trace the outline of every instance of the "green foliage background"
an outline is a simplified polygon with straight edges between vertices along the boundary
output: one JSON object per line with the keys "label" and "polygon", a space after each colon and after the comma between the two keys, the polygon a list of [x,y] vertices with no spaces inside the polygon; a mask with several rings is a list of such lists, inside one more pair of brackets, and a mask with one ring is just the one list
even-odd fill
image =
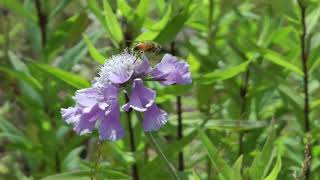
{"label": "green foliage background", "polygon": [[[178,153],[183,150],[185,169],[177,171],[180,179],[249,179],[253,180],[302,179],[303,175],[305,143],[312,143],[311,179],[320,179],[320,115],[320,2],[316,0],[301,0],[306,8],[306,37],[305,41],[308,57],[307,65],[309,78],[310,132],[305,132],[304,121],[304,105],[303,82],[304,73],[301,60],[301,41],[300,36],[303,31],[299,6],[296,0],[243,0],[102,0],[0,0],[0,59],[0,179],[89,179],[91,175],[90,169],[95,165],[98,149],[96,132],[91,135],[77,136],[67,124],[61,120],[60,108],[73,105],[72,97],[76,90],[90,86],[90,82],[103,62],[109,57],[120,52],[134,41],[148,40],[160,43],[164,49],[189,62],[193,80],[192,85],[166,87],[150,82],[148,85],[157,91],[157,103],[170,113],[168,124],[154,135],[169,160],[178,168]],[[132,114],[136,152],[131,151],[128,130],[124,139],[116,142],[105,142],[102,147],[99,178],[108,179],[131,179],[131,165],[137,164],[139,179],[170,179],[171,177],[165,166],[147,141],[136,117]],[[177,101],[181,97],[183,137],[177,140]],[[162,55],[147,54],[153,63],[160,62]],[[122,123],[128,129],[127,115],[121,113]]]}

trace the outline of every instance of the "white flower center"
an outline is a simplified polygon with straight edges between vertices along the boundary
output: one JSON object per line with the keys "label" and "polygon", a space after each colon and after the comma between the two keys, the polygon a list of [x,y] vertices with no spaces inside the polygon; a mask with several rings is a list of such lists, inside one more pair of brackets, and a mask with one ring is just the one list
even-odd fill
{"label": "white flower center", "polygon": [[110,57],[100,69],[98,76],[94,78],[94,84],[98,83],[98,86],[103,85],[110,82],[110,78],[109,78],[112,74],[127,73],[129,74],[130,72],[134,71],[136,67],[140,64],[141,64],[142,60],[134,55],[133,53],[129,53],[125,50],[123,53]]}

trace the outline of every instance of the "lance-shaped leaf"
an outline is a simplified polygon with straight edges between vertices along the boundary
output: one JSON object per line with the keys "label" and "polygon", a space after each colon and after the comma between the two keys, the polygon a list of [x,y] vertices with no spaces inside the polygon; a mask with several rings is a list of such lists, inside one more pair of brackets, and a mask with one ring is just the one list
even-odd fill
{"label": "lance-shaped leaf", "polygon": [[111,7],[108,1],[106,0],[103,1],[104,13],[104,19],[105,17],[107,31],[112,39],[118,43],[118,44],[121,43],[124,37],[122,32],[121,27],[114,13],[113,12]]}
{"label": "lance-shaped leaf", "polygon": [[201,130],[199,130],[200,140],[201,138],[202,143],[206,149],[209,157],[213,165],[213,167],[217,173],[219,173],[221,179],[231,179],[233,176],[233,170],[229,164],[221,157],[220,156],[218,151],[210,140],[205,133]]}
{"label": "lance-shaped leaf", "polygon": [[205,75],[198,77],[196,77],[196,80],[200,82],[202,84],[210,84],[220,80],[220,81],[223,80],[229,79],[243,72],[247,69],[247,67],[250,62],[251,61],[247,61],[245,62],[240,64],[226,69],[224,70],[217,70],[213,72],[205,74]]}
{"label": "lance-shaped leaf", "polygon": [[281,170],[282,163],[281,158],[280,156],[277,156],[277,160],[275,165],[272,171],[271,172],[264,180],[277,180],[277,177]]}
{"label": "lance-shaped leaf", "polygon": [[270,50],[264,50],[264,55],[265,59],[271,62],[284,68],[285,69],[287,69],[296,73],[303,76],[303,73],[299,68],[292,64],[287,60],[280,54],[274,51]]}
{"label": "lance-shaped leaf", "polygon": [[47,73],[60,80],[63,81],[73,87],[79,89],[85,88],[90,86],[90,83],[85,79],[80,76],[63,70],[56,67],[51,66],[46,64],[38,63],[32,63],[32,65],[43,72]]}
{"label": "lance-shaped leaf", "polygon": [[196,6],[191,5],[192,0],[188,2],[182,11],[178,13],[175,17],[173,17],[163,29],[155,39],[155,41],[161,43],[159,44],[164,44],[173,41],[177,35],[183,27],[186,22],[195,10]]}
{"label": "lance-shaped leaf", "polygon": [[100,53],[94,46],[90,40],[86,35],[83,35],[83,37],[89,51],[89,53],[94,60],[101,64],[103,64],[106,58],[102,55]]}
{"label": "lance-shaped leaf", "polygon": [[264,178],[268,172],[269,170],[269,168],[273,158],[273,144],[275,139],[275,135],[273,130],[266,142],[261,152],[258,153],[255,157],[250,168],[249,169],[249,173],[250,179],[256,180],[260,180]]}

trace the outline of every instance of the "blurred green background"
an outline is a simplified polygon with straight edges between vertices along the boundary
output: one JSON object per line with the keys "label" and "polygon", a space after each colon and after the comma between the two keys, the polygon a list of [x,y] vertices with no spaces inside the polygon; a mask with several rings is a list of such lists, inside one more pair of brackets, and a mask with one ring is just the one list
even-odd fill
{"label": "blurred green background", "polygon": [[[157,103],[169,113],[169,122],[154,135],[167,157],[177,169],[180,179],[228,179],[232,180],[245,179],[257,180],[294,179],[320,179],[320,67],[320,0],[242,0],[75,0],[0,0],[0,179],[89,179],[92,175],[91,170],[97,162],[101,168],[96,179],[171,179],[170,174],[146,139],[140,124],[134,115],[121,114],[121,123],[126,129],[125,139],[115,142],[104,142],[101,151],[101,158],[96,158],[99,150],[97,131],[90,135],[79,136],[61,119],[60,108],[74,105],[72,97],[77,89],[88,87],[100,66],[109,57],[122,51],[136,42],[149,40],[161,44],[165,52],[174,54],[189,63],[193,79],[193,85],[164,87],[156,83],[148,82],[148,86],[157,91]],[[146,54],[153,63],[159,62],[163,54],[157,55],[150,53]],[[308,146],[312,156],[308,162]],[[311,160],[310,177],[307,168]],[[133,133],[128,130],[132,125]]]}

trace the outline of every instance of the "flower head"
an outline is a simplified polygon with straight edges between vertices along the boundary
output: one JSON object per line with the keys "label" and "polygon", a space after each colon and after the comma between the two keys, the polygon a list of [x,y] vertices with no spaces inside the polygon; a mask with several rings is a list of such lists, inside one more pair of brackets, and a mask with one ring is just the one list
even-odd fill
{"label": "flower head", "polygon": [[169,54],[165,55],[160,63],[153,68],[150,66],[149,62],[145,56],[139,57],[130,52],[124,51],[123,53],[113,56],[107,60],[100,70],[97,76],[92,83],[92,87],[76,91],[74,98],[76,102],[75,107],[61,108],[62,117],[68,124],[72,124],[76,132],[80,135],[91,133],[97,125],[99,131],[101,140],[109,140],[114,141],[124,137],[124,130],[120,122],[120,109],[118,101],[118,96],[125,84],[132,88],[129,101],[121,107],[125,111],[132,109],[144,113],[143,127],[145,131],[155,131],[160,129],[167,121],[167,113],[158,107],[155,103],[156,92],[153,90],[144,86],[143,79],[151,77],[154,81],[159,81],[162,85],[185,84],[191,83],[191,77],[188,64],[186,62],[180,61],[175,57]]}

